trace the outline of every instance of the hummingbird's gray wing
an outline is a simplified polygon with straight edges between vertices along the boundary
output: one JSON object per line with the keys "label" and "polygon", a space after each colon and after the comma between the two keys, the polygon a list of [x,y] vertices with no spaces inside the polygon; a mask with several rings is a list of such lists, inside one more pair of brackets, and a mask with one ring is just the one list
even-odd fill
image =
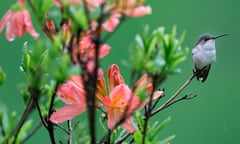
{"label": "hummingbird's gray wing", "polygon": [[196,67],[196,73],[195,71],[197,79],[198,80],[202,82],[203,82],[207,79],[211,66],[211,64],[208,65],[201,69],[197,69]]}

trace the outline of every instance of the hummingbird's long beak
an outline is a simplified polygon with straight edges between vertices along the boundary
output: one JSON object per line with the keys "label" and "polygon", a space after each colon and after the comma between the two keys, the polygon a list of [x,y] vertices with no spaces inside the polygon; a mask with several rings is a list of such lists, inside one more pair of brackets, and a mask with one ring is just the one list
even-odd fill
{"label": "hummingbird's long beak", "polygon": [[221,37],[229,35],[227,34],[220,34],[222,35],[214,36],[213,39],[221,38],[219,37]]}

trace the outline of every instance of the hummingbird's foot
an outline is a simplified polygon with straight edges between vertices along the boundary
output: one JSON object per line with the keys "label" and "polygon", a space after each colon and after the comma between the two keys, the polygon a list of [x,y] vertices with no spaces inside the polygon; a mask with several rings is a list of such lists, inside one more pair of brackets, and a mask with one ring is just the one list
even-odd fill
{"label": "hummingbird's foot", "polygon": [[192,69],[192,71],[194,75],[198,75],[198,74],[200,71],[196,69]]}

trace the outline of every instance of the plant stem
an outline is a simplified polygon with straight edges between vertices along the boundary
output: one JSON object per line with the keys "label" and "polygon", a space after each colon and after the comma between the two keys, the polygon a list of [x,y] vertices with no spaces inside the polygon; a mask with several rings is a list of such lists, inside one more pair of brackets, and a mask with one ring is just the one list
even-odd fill
{"label": "plant stem", "polygon": [[192,74],[186,82],[178,89],[172,97],[171,97],[162,105],[156,110],[153,112],[152,112],[150,116],[152,116],[156,114],[162,110],[170,106],[171,104],[180,93],[189,85],[194,78],[195,78],[196,74],[194,71]]}
{"label": "plant stem", "polygon": [[71,120],[69,120],[68,123],[68,132],[69,130],[68,137],[68,144],[72,144],[72,132],[73,130]]}
{"label": "plant stem", "polygon": [[144,107],[146,108],[145,113],[144,126],[143,131],[142,144],[145,144],[145,141],[147,133],[147,129],[149,120],[151,116],[152,106],[153,95],[155,90],[156,84],[156,78],[153,77],[152,80],[153,78],[152,86],[153,84],[153,88],[150,96],[150,100],[147,106]]}
{"label": "plant stem", "polygon": [[23,125],[27,119],[30,113],[31,113],[35,106],[33,97],[32,96],[29,100],[29,101],[25,110],[24,109],[24,113],[22,115],[20,120],[15,128],[10,135],[9,138],[14,137],[14,138],[13,142],[17,140],[16,139]]}

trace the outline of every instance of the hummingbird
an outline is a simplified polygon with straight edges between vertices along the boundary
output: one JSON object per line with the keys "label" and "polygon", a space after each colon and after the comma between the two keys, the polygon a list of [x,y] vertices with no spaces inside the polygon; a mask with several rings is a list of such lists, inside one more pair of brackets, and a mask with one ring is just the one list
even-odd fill
{"label": "hummingbird", "polygon": [[215,40],[221,37],[228,35],[229,34],[222,34],[217,36],[213,36],[209,34],[205,34],[201,36],[200,37],[199,39],[192,50],[192,57],[195,67],[194,73],[195,73],[197,80],[203,82],[207,79],[211,66],[212,63],[216,61],[216,55]]}

